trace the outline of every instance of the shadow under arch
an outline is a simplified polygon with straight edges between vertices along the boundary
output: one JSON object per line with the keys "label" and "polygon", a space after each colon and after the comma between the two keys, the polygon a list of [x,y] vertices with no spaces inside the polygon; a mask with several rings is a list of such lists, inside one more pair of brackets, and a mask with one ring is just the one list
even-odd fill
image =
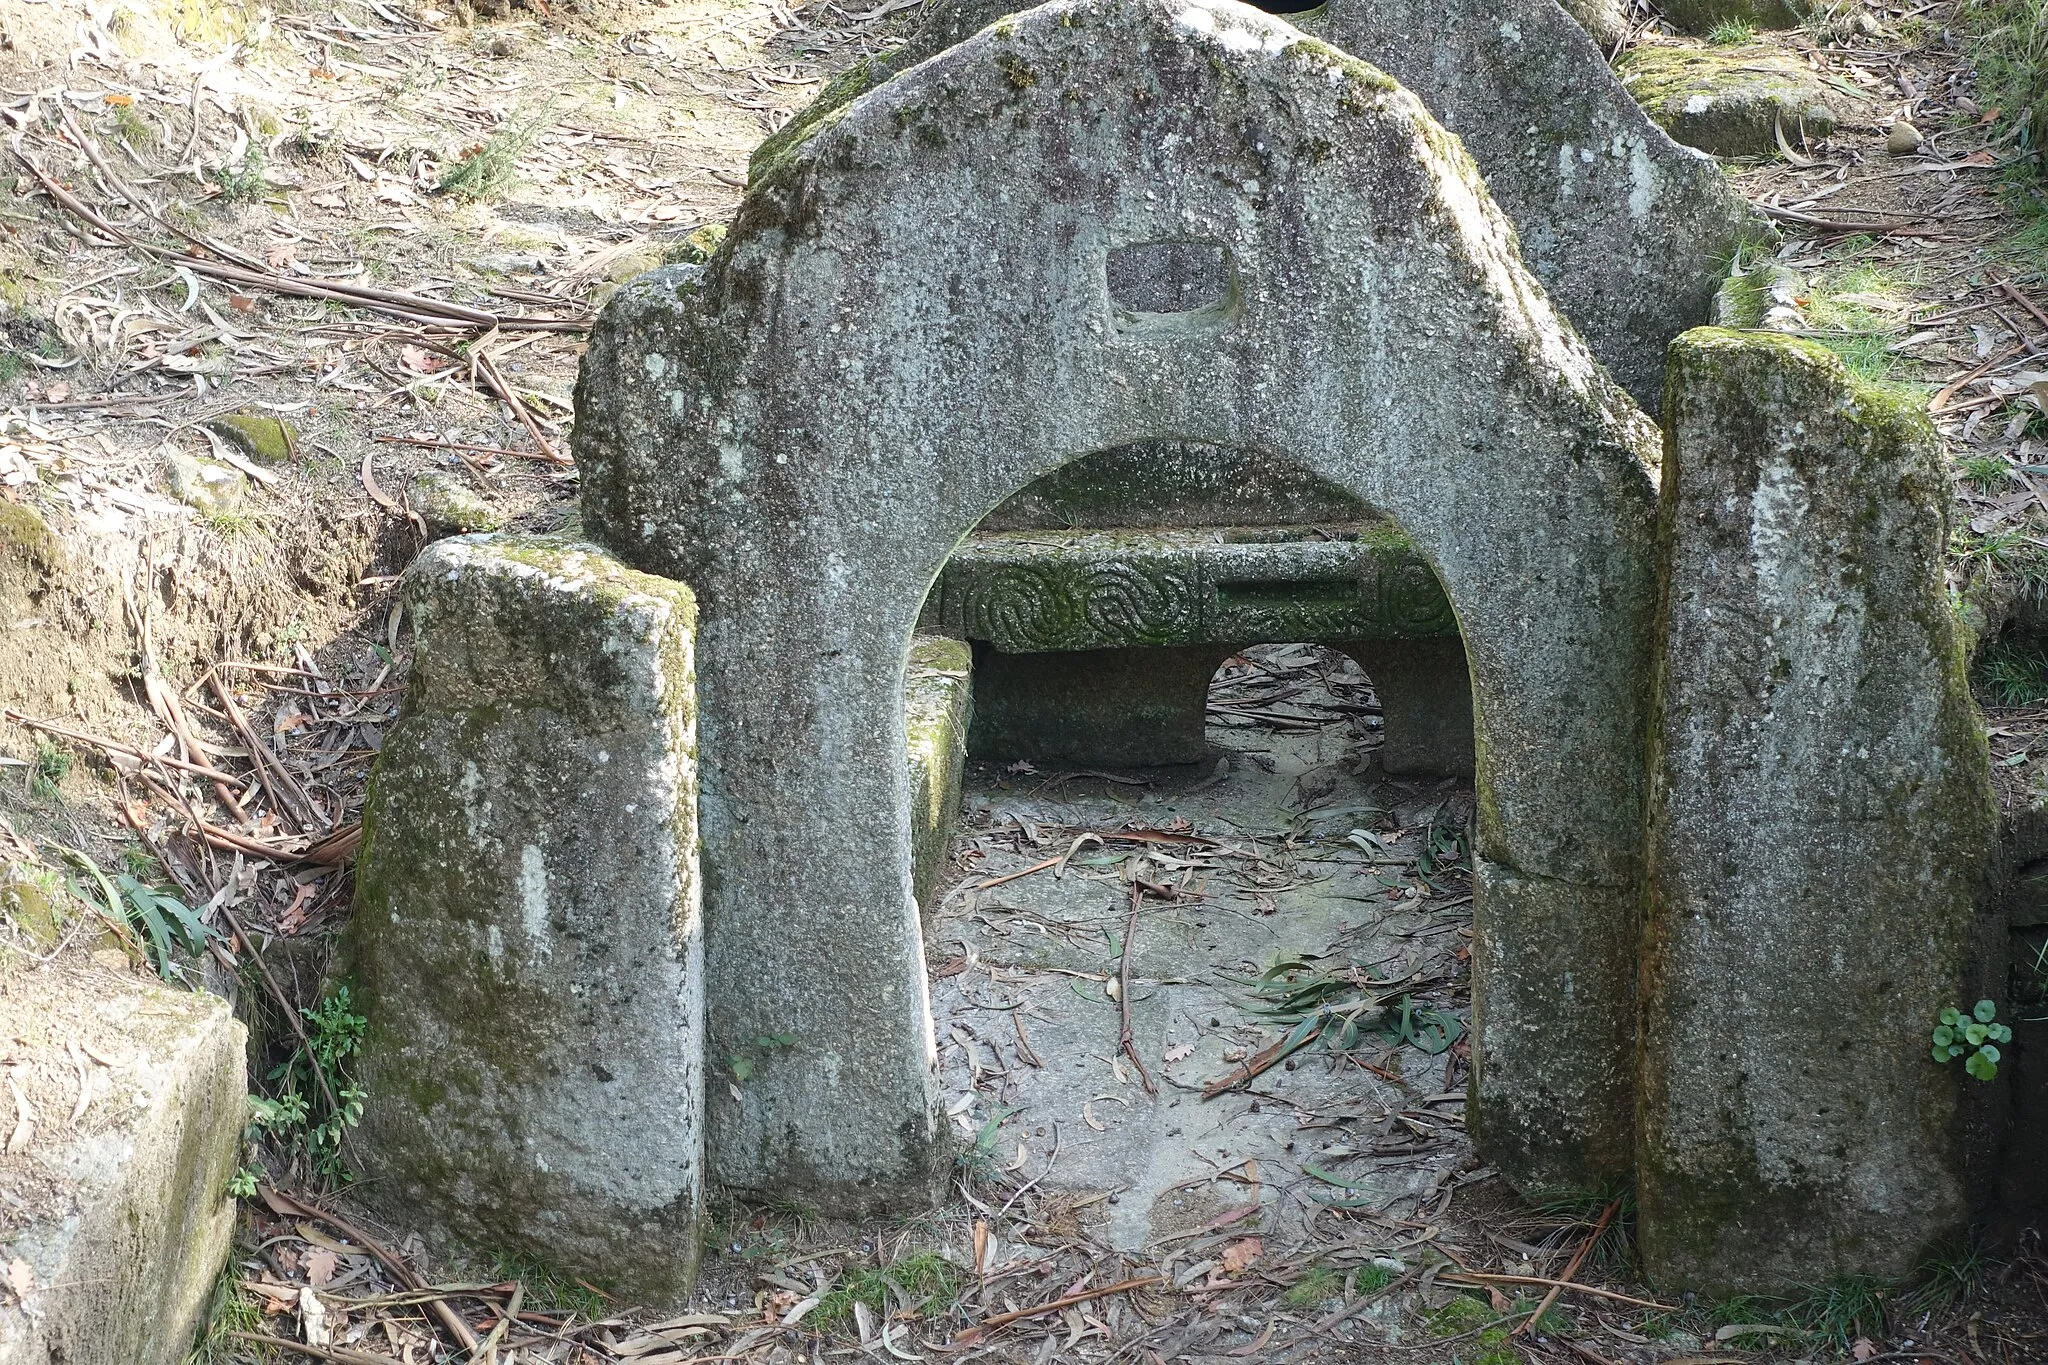
{"label": "shadow under arch", "polygon": [[1205,716],[1210,675],[1225,659],[1250,645],[1312,640],[1368,665],[1381,691],[1388,737],[1381,761],[1390,776],[1472,776],[1470,691],[1454,611],[1432,571],[1399,528],[1343,489],[1265,451],[1154,440],[1093,452],[1042,476],[992,509],[949,558],[919,617],[919,632],[969,641],[974,651],[971,752],[976,758],[1116,767],[1173,766],[1210,757]]}
{"label": "shadow under arch", "polygon": [[[801,1191],[828,1209],[915,1204],[935,1197],[950,1170],[931,1070],[930,1016],[910,874],[902,696],[907,641],[930,586],[964,536],[1004,500],[1085,453],[1165,438],[1274,453],[1396,521],[1434,571],[1461,622],[1477,714],[1478,870],[1473,1128],[1483,1156],[1522,1188],[1590,1187],[1625,1178],[1632,1162],[1634,999],[1648,669],[1654,607],[1655,431],[1556,316],[1470,166],[1415,100],[1241,5],[1215,8],[1207,35],[1163,0],[1083,0],[1017,16],[863,96],[761,177],[709,273],[656,272],[621,290],[594,331],[579,386],[576,446],[587,526],[636,566],[690,583],[697,597],[708,1050],[715,1058],[754,1036],[796,1036],[743,1085],[709,1085],[708,1169],[729,1188]],[[1230,305],[1130,322],[1105,282],[1113,252],[1194,240],[1223,253]],[[1342,131],[1296,158],[1296,138],[1316,128]],[[1002,129],[999,157],[959,131]],[[1168,97],[1128,99],[1134,69]]]}

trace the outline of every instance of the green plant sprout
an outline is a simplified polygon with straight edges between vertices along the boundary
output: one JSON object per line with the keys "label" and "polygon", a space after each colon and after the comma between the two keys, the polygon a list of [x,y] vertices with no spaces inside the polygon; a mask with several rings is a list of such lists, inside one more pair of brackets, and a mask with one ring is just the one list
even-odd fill
{"label": "green plant sprout", "polygon": [[147,935],[146,946],[150,959],[158,974],[168,980],[176,977],[180,971],[170,955],[174,945],[193,955],[204,951],[207,941],[217,935],[184,903],[166,892],[149,886],[127,874],[118,874],[114,879],[122,894],[121,909],[130,924]]}
{"label": "green plant sprout", "polygon": [[301,1010],[307,1040],[267,1074],[279,1089],[276,1099],[250,1098],[256,1124],[305,1151],[315,1172],[337,1181],[347,1177],[340,1153],[344,1134],[360,1121],[366,1093],[352,1082],[348,1071],[367,1030],[367,1018],[353,1012],[349,986],[339,985],[313,1008]]}
{"label": "green plant sprout", "polygon": [[[755,1070],[754,1060],[743,1054],[735,1053],[728,1057],[728,1065],[735,1080],[743,1084],[751,1078]],[[793,1047],[797,1041],[795,1034],[779,1033],[756,1038],[754,1046],[764,1052]]]}
{"label": "green plant sprout", "polygon": [[1997,1044],[2010,1043],[2013,1035],[2009,1027],[1995,1022],[1996,1006],[1990,999],[1980,999],[1967,1016],[1956,1007],[1943,1008],[1932,1034],[1932,1055],[1935,1061],[1945,1063],[1968,1053],[1965,1068],[1972,1077],[1988,1082],[1995,1077],[2000,1054]]}

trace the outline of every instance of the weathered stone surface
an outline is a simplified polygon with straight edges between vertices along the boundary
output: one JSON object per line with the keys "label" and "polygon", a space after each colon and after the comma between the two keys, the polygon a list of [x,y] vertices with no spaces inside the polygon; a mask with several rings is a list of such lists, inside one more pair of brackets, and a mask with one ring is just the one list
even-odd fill
{"label": "weathered stone surface", "polygon": [[981,532],[1034,529],[1294,526],[1360,522],[1370,518],[1370,510],[1353,497],[1291,464],[1254,449],[1241,450],[1182,441],[1141,443],[1094,453],[1040,478],[999,505],[978,525]]}
{"label": "weathered stone surface", "polygon": [[1383,522],[1278,531],[1231,527],[1184,531],[1019,532],[975,535],[951,556],[925,613],[938,628],[1013,654],[1172,645],[1455,636],[1456,616],[1427,561],[1398,529]]}
{"label": "weathered stone surface", "polygon": [[[904,743],[899,689],[913,621],[948,555],[991,507],[1078,456],[1152,439],[1266,450],[1385,513],[1408,532],[1456,608],[1469,656],[1479,735],[1479,861],[1490,879],[1527,878],[1543,896],[1479,899],[1483,944],[1530,945],[1537,967],[1510,983],[1500,957],[1475,950],[1477,1053],[1515,1039],[1512,1062],[1489,1061],[1475,1099],[1496,1161],[1524,1186],[1593,1185],[1624,1176],[1632,1154],[1630,1078],[1647,656],[1653,600],[1654,431],[1553,310],[1456,140],[1383,74],[1237,3],[1084,0],[1021,14],[810,123],[766,152],[727,243],[705,272],[661,270],[625,286],[596,326],[579,383],[576,444],[587,526],[639,567],[690,582],[700,594],[708,1014],[712,1056],[757,1035],[795,1035],[736,1092],[710,1086],[712,1174],[728,1186],[798,1192],[840,1207],[929,1199],[946,1177],[910,869],[910,790],[900,765],[872,761]],[[1235,283],[1223,305],[1141,316],[1112,302],[1105,283],[1111,252],[1168,241],[1221,247]]]}
{"label": "weathered stone surface", "polygon": [[1338,643],[1333,646],[1352,656],[1369,675],[1382,710],[1382,741],[1378,753],[1383,770],[1396,777],[1473,776],[1475,767],[1472,697],[1463,643],[1456,635],[1432,637],[1378,639]]}
{"label": "weathered stone surface", "polygon": [[[1214,759],[1207,732],[1207,692],[1217,668],[1248,644],[1302,638],[1287,634],[1270,640],[1180,646],[1105,648],[1066,652],[1010,654],[978,644],[971,754],[993,760],[1025,759],[1090,767],[1147,767],[1191,764]],[[1383,727],[1378,753],[1383,769],[1392,776],[1472,776],[1474,769],[1471,695],[1462,642],[1454,635],[1416,639],[1332,640],[1329,646],[1349,655],[1368,671],[1380,702]]]}
{"label": "weathered stone surface", "polygon": [[985,645],[977,647],[974,717],[969,749],[976,757],[1004,761],[1017,759],[1091,767],[1140,767],[1185,765],[1212,758],[1206,730],[1206,702],[1212,675],[1237,649],[1224,643],[1196,645],[1108,648],[1069,652],[1006,653]]}
{"label": "weathered stone surface", "polygon": [[1623,0],[1560,0],[1561,8],[1584,28],[1592,39],[1603,47],[1608,47],[1620,41],[1627,33],[1629,26],[1627,7]]}
{"label": "weathered stone surface", "polygon": [[246,475],[228,465],[178,452],[173,454],[167,467],[167,481],[172,495],[203,515],[212,516],[231,514],[240,508],[246,495],[248,480]]}
{"label": "weathered stone surface", "polygon": [[1703,36],[1722,23],[1745,23],[1762,29],[1783,29],[1797,27],[1810,6],[1804,0],[1661,0],[1659,10],[1667,22],[1680,32]]}
{"label": "weathered stone surface", "polygon": [[430,470],[415,479],[411,487],[410,504],[428,527],[430,534],[477,533],[499,530],[503,524],[504,517],[491,502],[448,473]]}
{"label": "weathered stone surface", "polygon": [[407,575],[418,649],[405,704],[373,774],[349,948],[371,1022],[360,1071],[369,1099],[356,1141],[363,1197],[409,1228],[490,1250],[513,1249],[646,1302],[679,1300],[694,1273],[701,1183],[702,969],[695,829],[694,601],[686,587],[627,570],[594,547],[556,540],[479,536],[436,543]]}
{"label": "weathered stone surface", "polygon": [[1765,156],[1776,152],[1780,128],[1795,147],[1803,136],[1824,137],[1833,131],[1837,119],[1828,101],[1827,88],[1807,66],[1767,45],[1709,48],[1643,46],[1625,54],[1616,68],[1624,84],[1654,120],[1678,142],[1720,157]]}
{"label": "weathered stone surface", "polygon": [[[26,1261],[35,1282],[25,1297],[0,1309],[0,1360],[4,1365],[175,1364],[184,1358],[232,1239],[235,1209],[225,1190],[236,1166],[247,1107],[242,1027],[214,995],[172,990],[105,969],[53,966],[29,974],[16,967],[0,989],[0,1031],[11,1039],[11,1072],[36,1116],[26,1148],[0,1156],[0,1259]],[[82,1064],[90,1087],[84,1111],[75,1116]]]}
{"label": "weathered stone surface", "polygon": [[[1443,125],[1459,135],[1484,175],[1491,195],[1515,226],[1526,263],[1614,377],[1649,409],[1661,404],[1664,349],[1675,335],[1704,321],[1726,262],[1742,241],[1769,238],[1771,230],[1707,157],[1673,143],[1618,83],[1591,37],[1552,0],[1331,0],[1318,10],[1290,16],[1304,31],[1380,68],[1411,89]],[[753,171],[760,176],[855,96],[1023,7],[1015,0],[951,0],[937,5],[903,48],[854,66],[756,153]]]}
{"label": "weathered stone surface", "polygon": [[1936,439],[1917,404],[1856,383],[1829,351],[1790,338],[1701,329],[1673,346],[1661,533],[1666,593],[1651,797],[1639,1177],[1641,1247],[1657,1279],[1715,1293],[1822,1283],[1842,1274],[1904,1275],[1927,1246],[1967,1221],[1958,1140],[1959,1087],[1977,1083],[1929,1058],[1929,1037],[1941,1008],[1963,1003],[1973,899],[1995,820],[1984,745],[1967,691],[1942,575],[1949,487]]}
{"label": "weathered stone surface", "polygon": [[904,693],[907,768],[911,795],[913,893],[921,910],[929,912],[952,834],[958,809],[973,699],[973,657],[970,647],[958,640],[925,637],[914,640],[907,665]]}

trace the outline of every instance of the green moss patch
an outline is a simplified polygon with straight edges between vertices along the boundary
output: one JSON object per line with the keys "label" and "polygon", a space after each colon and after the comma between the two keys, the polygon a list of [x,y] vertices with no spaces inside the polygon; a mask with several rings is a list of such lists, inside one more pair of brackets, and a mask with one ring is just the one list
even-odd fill
{"label": "green moss patch", "polygon": [[296,457],[298,450],[297,432],[291,424],[276,417],[243,411],[224,415],[210,420],[206,425],[253,460],[270,465],[283,464]]}
{"label": "green moss patch", "polygon": [[1769,156],[1776,151],[1780,127],[1788,141],[1796,144],[1803,135],[1817,137],[1832,133],[1837,121],[1822,83],[1807,67],[1766,44],[1719,47],[1641,47],[1626,54],[1616,66],[1623,83],[1651,117],[1677,141],[1722,157]]}

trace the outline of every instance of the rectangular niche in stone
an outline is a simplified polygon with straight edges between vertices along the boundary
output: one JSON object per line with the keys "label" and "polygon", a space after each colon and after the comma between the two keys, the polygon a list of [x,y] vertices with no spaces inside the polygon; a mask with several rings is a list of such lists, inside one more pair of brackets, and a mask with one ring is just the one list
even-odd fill
{"label": "rectangular niche in stone", "polygon": [[407,578],[418,649],[404,708],[373,773],[350,948],[371,1024],[361,1072],[369,1099],[354,1149],[364,1197],[398,1224],[490,1251],[517,1251],[646,1303],[680,1302],[695,1270],[702,1162],[702,974],[696,832],[695,601],[684,585],[626,569],[596,548],[558,540],[481,536],[439,542],[419,558]]}

